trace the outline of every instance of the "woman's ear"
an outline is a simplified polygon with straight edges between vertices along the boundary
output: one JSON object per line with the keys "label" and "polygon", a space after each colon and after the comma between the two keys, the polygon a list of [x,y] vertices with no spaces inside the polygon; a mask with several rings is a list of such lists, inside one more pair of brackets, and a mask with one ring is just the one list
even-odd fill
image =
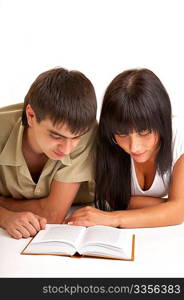
{"label": "woman's ear", "polygon": [[26,107],[26,111],[27,121],[29,126],[32,127],[36,119],[36,117],[35,113],[30,104],[29,103]]}

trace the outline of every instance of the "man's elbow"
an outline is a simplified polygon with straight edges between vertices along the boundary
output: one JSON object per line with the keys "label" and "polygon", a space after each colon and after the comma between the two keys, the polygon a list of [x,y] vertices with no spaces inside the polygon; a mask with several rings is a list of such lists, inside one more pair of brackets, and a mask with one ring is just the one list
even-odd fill
{"label": "man's elbow", "polygon": [[62,218],[58,217],[51,217],[47,219],[47,223],[50,224],[62,224],[64,220],[63,216]]}
{"label": "man's elbow", "polygon": [[45,217],[47,219],[47,223],[50,224],[61,224],[63,221],[65,217],[65,216],[64,212],[58,210],[58,208],[54,207],[51,204],[48,200],[48,198],[41,199],[41,203],[40,201],[42,216]]}
{"label": "man's elbow", "polygon": [[59,224],[63,223],[65,216],[62,214],[58,214],[60,213],[53,211],[51,211],[47,213],[47,223],[54,224]]}

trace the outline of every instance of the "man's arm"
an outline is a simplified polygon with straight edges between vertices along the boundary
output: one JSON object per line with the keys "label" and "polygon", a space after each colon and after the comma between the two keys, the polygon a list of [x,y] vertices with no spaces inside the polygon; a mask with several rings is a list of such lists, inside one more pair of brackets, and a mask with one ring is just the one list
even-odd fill
{"label": "man's arm", "polygon": [[26,200],[19,200],[11,198],[0,197],[0,206],[7,209],[15,212],[19,212],[28,211],[43,217],[47,219],[47,223],[62,223],[62,222],[70,207],[80,187],[80,183],[65,183],[57,181],[53,181],[51,188],[50,195],[46,198]]}
{"label": "man's arm", "polygon": [[31,236],[33,236],[40,230],[45,228],[46,223],[46,219],[30,212],[14,212],[2,207],[0,207],[0,227],[1,227],[7,231],[11,236],[17,239],[23,238],[27,238]]}

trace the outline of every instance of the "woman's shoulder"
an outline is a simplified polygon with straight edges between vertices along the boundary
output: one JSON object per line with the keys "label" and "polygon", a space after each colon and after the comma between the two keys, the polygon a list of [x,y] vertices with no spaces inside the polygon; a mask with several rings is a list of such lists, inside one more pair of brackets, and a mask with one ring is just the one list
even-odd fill
{"label": "woman's shoulder", "polygon": [[174,115],[172,118],[172,126],[173,136],[172,140],[173,154],[173,162],[175,163],[178,158],[183,154],[184,154],[184,115]]}
{"label": "woman's shoulder", "polygon": [[181,115],[173,115],[172,118],[172,124],[173,138],[181,138],[183,141],[184,137],[184,114],[183,116]]}

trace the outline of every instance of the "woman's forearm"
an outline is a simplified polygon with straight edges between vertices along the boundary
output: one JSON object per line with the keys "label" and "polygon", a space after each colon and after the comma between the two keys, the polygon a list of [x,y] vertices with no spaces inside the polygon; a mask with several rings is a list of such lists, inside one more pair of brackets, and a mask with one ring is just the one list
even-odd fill
{"label": "woman's forearm", "polygon": [[110,211],[103,211],[98,209],[94,207],[87,206],[74,211],[72,215],[65,219],[65,223],[76,225],[84,226],[103,225],[115,227],[128,228],[154,227],[166,226],[179,224],[184,221],[184,201],[178,200],[168,200],[162,203],[153,206],[141,208],[133,209]]}
{"label": "woman's forearm", "polygon": [[149,207],[160,204],[161,203],[163,203],[167,201],[167,198],[150,197],[142,196],[132,196],[130,200],[130,202],[128,208],[129,209],[137,209],[142,208]]}
{"label": "woman's forearm", "polygon": [[167,201],[160,204],[148,207],[138,209],[134,209],[122,211],[115,211],[111,213],[113,213],[117,223],[117,227],[128,228],[152,227],[166,226],[181,224],[184,220],[184,204],[179,201]]}

